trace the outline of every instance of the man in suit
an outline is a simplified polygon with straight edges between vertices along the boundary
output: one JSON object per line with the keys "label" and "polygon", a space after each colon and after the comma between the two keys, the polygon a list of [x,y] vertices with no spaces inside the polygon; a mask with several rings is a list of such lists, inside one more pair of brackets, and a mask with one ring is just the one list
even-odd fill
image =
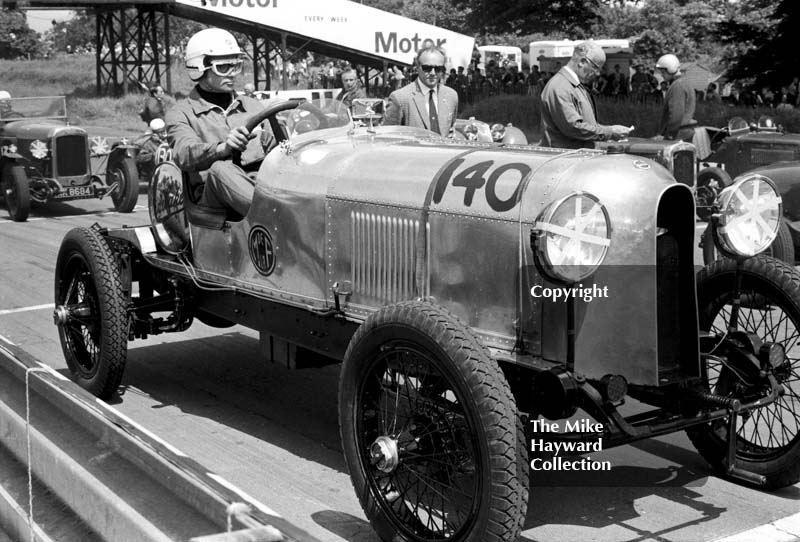
{"label": "man in suit", "polygon": [[455,90],[444,85],[441,80],[445,72],[445,52],[441,47],[430,46],[422,49],[418,52],[415,62],[418,77],[415,81],[391,93],[384,119],[384,125],[403,125],[424,128],[445,137],[453,133],[458,107],[458,96]]}
{"label": "man in suit", "polygon": [[574,149],[581,148],[592,148],[594,141],[617,140],[626,138],[631,128],[619,125],[602,125],[597,122],[594,100],[587,86],[600,74],[606,59],[605,54],[601,47],[591,40],[575,46],[573,55],[567,65],[563,67],[549,80],[542,93],[542,109],[541,113],[542,129],[542,146]]}

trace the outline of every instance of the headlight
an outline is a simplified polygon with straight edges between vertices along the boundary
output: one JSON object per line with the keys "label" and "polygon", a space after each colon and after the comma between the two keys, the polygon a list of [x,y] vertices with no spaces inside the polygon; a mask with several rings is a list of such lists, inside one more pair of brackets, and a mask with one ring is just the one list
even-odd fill
{"label": "headlight", "polygon": [[753,256],[765,250],[776,238],[782,214],[781,198],[771,180],[759,174],[747,174],[722,191],[719,196],[719,215],[716,232],[719,250],[730,256]]}
{"label": "headlight", "polygon": [[535,224],[533,249],[540,269],[548,278],[561,282],[576,283],[591,275],[604,262],[610,243],[611,226],[607,211],[594,195],[582,192],[577,192],[559,200],[547,207]]}
{"label": "headlight", "polygon": [[496,123],[491,126],[491,134],[493,142],[501,142],[505,134],[505,126],[499,123]]}
{"label": "headlight", "polygon": [[43,159],[47,157],[49,151],[46,143],[42,141],[37,139],[37,140],[32,141],[29,147],[32,156],[36,159]]}
{"label": "headlight", "polygon": [[109,147],[107,141],[104,137],[99,136],[91,137],[91,143],[90,147],[92,155],[104,155],[109,153]]}

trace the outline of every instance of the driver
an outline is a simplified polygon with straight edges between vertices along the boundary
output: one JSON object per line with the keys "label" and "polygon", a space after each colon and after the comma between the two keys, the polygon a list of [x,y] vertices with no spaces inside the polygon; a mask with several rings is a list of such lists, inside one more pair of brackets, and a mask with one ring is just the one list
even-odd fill
{"label": "driver", "polygon": [[173,160],[181,169],[190,173],[189,187],[192,200],[206,207],[221,209],[231,209],[243,217],[247,214],[254,194],[254,180],[247,172],[256,168],[241,167],[233,163],[234,151],[247,151],[243,157],[251,164],[257,164],[265,155],[257,140],[252,146],[247,146],[251,137],[244,125],[249,117],[264,108],[263,104],[254,98],[238,96],[234,90],[234,78],[241,70],[243,53],[232,34],[222,29],[210,28],[198,32],[189,39],[185,51],[185,64],[189,77],[197,83],[187,98],[169,110],[166,115],[167,137],[173,151]]}

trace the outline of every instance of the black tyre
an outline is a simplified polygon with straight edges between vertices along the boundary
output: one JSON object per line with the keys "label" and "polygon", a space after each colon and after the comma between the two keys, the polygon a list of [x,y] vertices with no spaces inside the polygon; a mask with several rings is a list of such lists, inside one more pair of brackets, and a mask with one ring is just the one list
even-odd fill
{"label": "black tyre", "polygon": [[30,198],[29,185],[27,175],[23,167],[14,164],[10,162],[6,162],[2,168],[2,181],[0,184],[5,202],[6,207],[12,220],[19,222],[27,220],[30,210]]}
{"label": "black tyre", "polygon": [[[776,238],[773,242],[762,254],[775,258],[791,265],[795,263],[795,249],[791,233],[788,224],[782,218],[777,234]],[[712,226],[710,222],[702,234],[703,263],[707,265],[722,257],[717,248],[713,240]]]}
{"label": "black tyre", "polygon": [[720,192],[732,183],[730,175],[723,169],[716,167],[707,167],[700,171],[697,176],[696,200],[697,214],[700,219],[706,221],[711,217],[711,206],[715,203]]}
{"label": "black tyre", "polygon": [[100,398],[107,399],[113,395],[121,382],[127,358],[128,324],[125,295],[118,261],[103,237],[90,228],[77,228],[68,232],[61,244],[56,264],[55,293],[56,314],[59,336],[66,361],[75,381],[82,387]]}
{"label": "black tyre", "polygon": [[111,195],[112,200],[115,208],[118,212],[127,213],[131,212],[137,203],[139,191],[139,176],[135,161],[133,158],[119,156],[110,159],[106,175],[107,184],[110,186],[114,183],[118,183],[117,187]]}
{"label": "black tyre", "polygon": [[519,424],[515,404],[504,375],[469,329],[452,314],[429,303],[416,301],[388,306],[370,316],[353,337],[344,358],[339,387],[340,429],[345,457],[360,503],[379,536],[387,542],[449,540],[484,542],[515,540],[524,521],[527,485],[522,482],[520,472],[527,474],[527,464],[520,469],[517,450]]}
{"label": "black tyre", "polygon": [[[742,302],[737,324],[738,329],[756,333],[763,341],[783,344],[790,364],[783,370],[776,371],[776,376],[787,392],[775,402],[740,416],[737,432],[736,456],[738,467],[766,476],[768,488],[778,488],[796,484],[800,478],[800,372],[800,277],[793,267],[768,257],[761,256],[745,261],[743,265],[741,298]],[[727,259],[718,261],[700,271],[698,275],[698,303],[701,329],[723,335],[730,324],[736,262]],[[714,468],[724,472],[728,435],[726,419],[693,427],[687,433],[698,451]],[[738,391],[738,379],[719,362],[705,360],[703,368],[708,390],[720,395],[736,397]]]}

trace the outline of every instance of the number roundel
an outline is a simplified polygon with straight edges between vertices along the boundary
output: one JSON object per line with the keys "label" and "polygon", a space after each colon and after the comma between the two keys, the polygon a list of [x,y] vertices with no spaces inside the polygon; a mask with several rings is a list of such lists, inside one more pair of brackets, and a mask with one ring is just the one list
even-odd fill
{"label": "number roundel", "polygon": [[156,165],[168,161],[172,161],[172,150],[170,146],[166,143],[161,143],[156,152]]}
{"label": "number roundel", "polygon": [[[483,190],[485,199],[490,208],[497,212],[507,212],[516,206],[523,184],[531,172],[531,168],[527,164],[514,162],[501,164],[495,168],[493,160],[479,162],[463,168],[464,158],[458,158],[450,163],[442,172],[436,182],[432,200],[436,204],[440,203],[448,186],[464,188],[464,196],[463,203],[465,207],[471,207],[479,190]],[[497,185],[504,175],[518,175],[517,184],[510,196],[502,200],[497,193]]]}

